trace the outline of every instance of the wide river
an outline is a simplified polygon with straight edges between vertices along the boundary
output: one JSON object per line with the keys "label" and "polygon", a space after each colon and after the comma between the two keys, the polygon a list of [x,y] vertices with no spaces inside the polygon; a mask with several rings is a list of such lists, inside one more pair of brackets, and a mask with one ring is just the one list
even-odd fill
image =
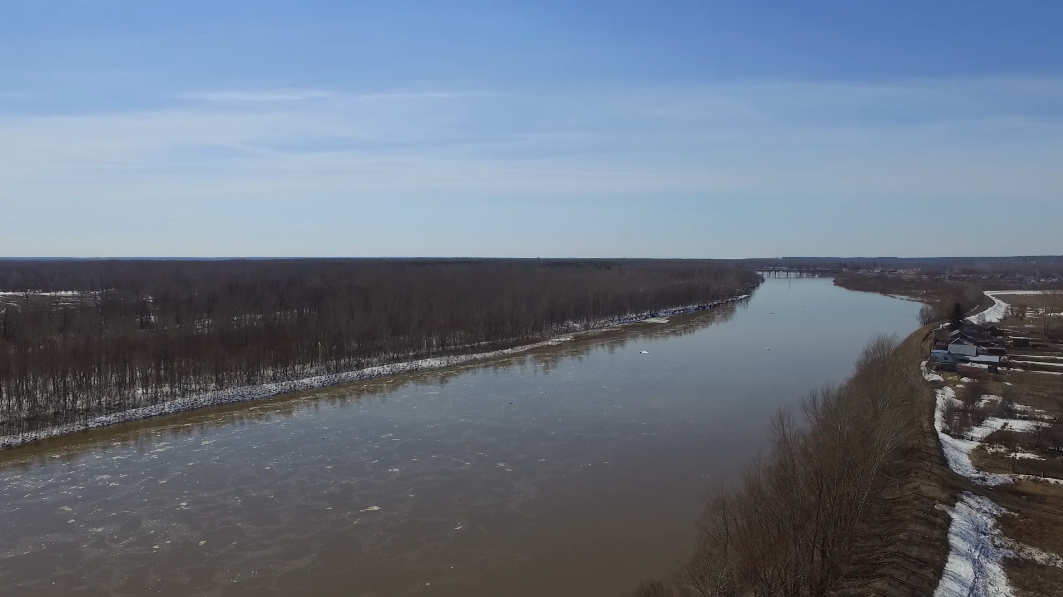
{"label": "wide river", "polygon": [[822,384],[844,380],[863,345],[876,333],[906,335],[917,326],[917,303],[836,288],[829,279],[768,279],[746,303],[659,323],[643,323],[511,357],[444,371],[363,383],[90,432],[0,454],[0,595],[146,595],[545,596],[616,597],[648,578],[664,576],[692,548],[695,523],[707,492],[729,483],[764,446],[770,415]]}

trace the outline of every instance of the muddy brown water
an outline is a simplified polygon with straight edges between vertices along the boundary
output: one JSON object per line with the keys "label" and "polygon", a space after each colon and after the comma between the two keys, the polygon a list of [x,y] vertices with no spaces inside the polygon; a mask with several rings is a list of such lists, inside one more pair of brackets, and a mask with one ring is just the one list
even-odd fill
{"label": "muddy brown water", "polygon": [[916,327],[917,303],[839,289],[826,279],[768,279],[747,303],[660,323],[639,324],[514,357],[447,370],[352,385],[254,403],[202,411],[75,435],[0,454],[0,595],[232,595],[617,596],[642,580],[665,575],[692,547],[695,522],[706,492],[730,482],[764,445],[770,414],[825,382],[844,380],[863,344],[875,333],[907,334]]}

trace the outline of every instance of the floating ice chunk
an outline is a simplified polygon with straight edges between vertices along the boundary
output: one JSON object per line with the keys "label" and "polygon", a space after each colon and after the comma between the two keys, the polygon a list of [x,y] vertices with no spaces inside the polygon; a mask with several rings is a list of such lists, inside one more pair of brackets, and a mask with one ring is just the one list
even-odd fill
{"label": "floating ice chunk", "polygon": [[375,506],[370,506],[362,510],[359,511],[361,512],[369,512],[380,511],[381,507],[377,506],[373,505]]}

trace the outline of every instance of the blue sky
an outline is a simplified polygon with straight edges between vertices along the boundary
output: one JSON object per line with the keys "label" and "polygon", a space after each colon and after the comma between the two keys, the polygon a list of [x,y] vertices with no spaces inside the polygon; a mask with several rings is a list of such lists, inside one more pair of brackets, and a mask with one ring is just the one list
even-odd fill
{"label": "blue sky", "polygon": [[1063,254],[1063,4],[1052,2],[380,2],[4,1],[0,12],[0,256],[581,256],[734,257],[797,255],[996,255]]}

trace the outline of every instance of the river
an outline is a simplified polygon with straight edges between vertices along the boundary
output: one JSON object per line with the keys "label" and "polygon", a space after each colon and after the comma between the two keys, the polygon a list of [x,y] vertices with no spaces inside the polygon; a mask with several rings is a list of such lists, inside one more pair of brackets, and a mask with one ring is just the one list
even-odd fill
{"label": "river", "polygon": [[917,303],[837,288],[829,279],[768,279],[747,302],[660,323],[642,323],[506,358],[448,370],[362,383],[93,431],[0,453],[0,584],[2,595],[156,595],[549,596],[616,597],[646,578],[664,576],[693,545],[694,525],[706,493],[731,481],[764,446],[770,415],[820,385],[845,379],[862,346],[876,333],[909,334],[916,326]]}

